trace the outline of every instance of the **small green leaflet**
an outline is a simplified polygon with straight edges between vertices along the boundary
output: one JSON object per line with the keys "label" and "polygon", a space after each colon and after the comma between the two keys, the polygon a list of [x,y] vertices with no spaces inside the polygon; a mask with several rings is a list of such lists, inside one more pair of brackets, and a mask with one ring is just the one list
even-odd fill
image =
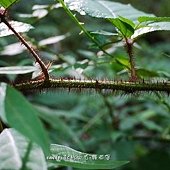
{"label": "small green leaflet", "polygon": [[118,17],[120,18],[113,19],[109,19],[109,20],[119,31],[122,35],[124,37],[131,37],[133,35],[134,31],[134,27],[135,25],[132,21],[122,17]]}
{"label": "small green leaflet", "polygon": [[4,6],[2,7],[7,8],[13,4],[17,1],[19,0],[0,0],[0,6]]}
{"label": "small green leaflet", "polygon": [[170,22],[170,17],[152,17],[146,16],[142,16],[138,18],[138,21],[141,22],[149,22],[147,21],[152,22]]}

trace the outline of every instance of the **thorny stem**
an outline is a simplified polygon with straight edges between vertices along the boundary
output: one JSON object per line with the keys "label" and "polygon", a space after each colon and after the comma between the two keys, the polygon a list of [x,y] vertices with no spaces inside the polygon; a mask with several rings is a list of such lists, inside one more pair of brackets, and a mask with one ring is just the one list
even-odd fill
{"label": "thorny stem", "polygon": [[126,48],[127,52],[129,56],[129,60],[131,68],[130,66],[130,75],[131,73],[130,81],[135,81],[133,82],[137,81],[138,78],[137,75],[135,67],[135,62],[133,54],[133,43],[134,43],[132,39],[125,38]]}
{"label": "thorny stem", "polygon": [[49,79],[49,80],[45,82],[42,80],[37,80],[14,84],[14,87],[22,91],[37,90],[42,91],[40,90],[51,89],[55,89],[59,88],[68,89],[93,89],[97,91],[98,92],[110,93],[120,91],[118,92],[122,91],[126,94],[130,93],[147,92],[164,92],[168,94],[169,96],[170,90],[170,81],[164,82],[160,82],[140,81],[136,82],[128,81],[113,81],[103,80],[105,81],[99,80],[82,80],[70,79],[66,79],[60,78],[62,79]]}
{"label": "thorny stem", "polygon": [[70,17],[77,25],[81,30],[81,32],[82,30],[85,34],[93,43],[97,45],[99,49],[105,53],[107,55],[113,58],[114,57],[105,50],[103,48],[93,36],[91,36],[91,35],[86,29],[83,25],[83,24],[79,22],[79,21],[75,16],[68,8],[64,2],[63,0],[58,0],[61,4],[63,8]]}
{"label": "thorny stem", "polygon": [[14,34],[30,52],[35,59],[37,63],[38,62],[40,66],[45,77],[45,81],[49,80],[49,76],[47,67],[46,66],[39,56],[35,51],[24,39],[19,33],[15,31],[15,30],[9,23],[6,19],[5,16],[5,14],[1,14],[0,12],[0,16],[1,22],[3,22]]}

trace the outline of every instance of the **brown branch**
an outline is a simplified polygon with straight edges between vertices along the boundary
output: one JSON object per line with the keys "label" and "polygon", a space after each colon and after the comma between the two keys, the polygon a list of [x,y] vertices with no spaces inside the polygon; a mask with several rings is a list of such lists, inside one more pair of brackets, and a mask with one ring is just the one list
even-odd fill
{"label": "brown branch", "polygon": [[60,78],[62,79],[50,79],[47,81],[40,80],[30,81],[14,84],[14,87],[22,91],[36,90],[55,89],[59,88],[68,89],[93,89],[99,92],[105,92],[105,91],[110,93],[119,91],[123,91],[124,93],[125,94],[139,92],[164,92],[168,94],[169,96],[170,90],[170,83],[169,81],[165,82],[158,82],[140,81],[136,82],[128,81],[111,81],[105,80],[107,81],[97,80],[82,80],[70,79],[66,79]]}
{"label": "brown branch", "polygon": [[5,11],[4,13],[0,13],[0,18],[2,23],[3,22],[14,34],[21,42],[30,52],[35,59],[37,63],[38,62],[40,66],[45,77],[45,80],[49,80],[49,75],[48,70],[46,66],[39,56],[35,51],[24,39],[19,33],[15,31],[15,30],[9,23],[6,19],[5,16]]}

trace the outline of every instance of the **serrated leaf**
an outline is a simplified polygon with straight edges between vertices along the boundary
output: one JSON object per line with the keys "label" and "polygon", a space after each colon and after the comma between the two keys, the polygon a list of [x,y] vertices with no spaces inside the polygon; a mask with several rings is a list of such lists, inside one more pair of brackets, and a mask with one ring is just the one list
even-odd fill
{"label": "serrated leaf", "polygon": [[133,21],[137,21],[137,18],[141,16],[153,16],[155,15],[145,13],[136,9],[129,4],[124,4],[116,2],[107,1],[103,0],[65,0],[65,2],[71,10],[74,10],[80,13],[81,14],[87,14],[93,17],[102,18],[119,18],[119,16],[126,18]]}
{"label": "serrated leaf", "polygon": [[131,37],[133,39],[135,39],[140,36],[147,33],[155,31],[170,31],[170,22],[152,22],[154,23],[150,23],[138,29],[136,29],[134,33]]}
{"label": "serrated leaf", "polygon": [[[14,129],[10,128],[12,129],[5,129],[0,135],[0,163],[0,169],[8,170],[6,169],[20,170],[23,165],[22,159],[23,160],[24,158],[29,144],[29,140],[19,133]],[[47,170],[47,166],[44,154],[43,153],[41,148],[34,144],[33,144],[27,159],[25,165],[27,169],[36,170]]]}
{"label": "serrated leaf", "polygon": [[41,146],[45,154],[49,154],[49,147],[48,149],[49,144],[47,135],[40,120],[37,115],[38,115],[38,113],[22,94],[13,88],[8,85],[4,84],[6,83],[1,83],[0,86],[0,90],[3,91],[4,95],[0,96],[0,106],[4,106],[0,108],[0,113],[3,113],[2,115],[0,114],[0,116],[2,116],[6,118],[8,124],[22,134],[27,137],[33,142],[37,143],[40,147]]}
{"label": "serrated leaf", "polygon": [[48,160],[58,165],[69,166],[82,169],[112,169],[117,168],[128,163],[128,161],[120,161],[108,160],[110,159],[110,155],[100,155],[83,153],[75,150],[66,146],[59,145],[55,144],[52,144],[51,147],[51,153],[52,155],[47,157]]}
{"label": "serrated leaf", "polygon": [[0,5],[4,7],[5,8],[7,8],[17,1],[19,0],[1,0],[0,3]]}
{"label": "serrated leaf", "polygon": [[[34,28],[29,24],[27,24],[22,22],[14,21],[10,21],[9,23],[15,30],[16,31],[21,33],[23,32],[27,32],[31,29]],[[10,29],[9,31],[9,29],[4,23],[0,23],[0,37],[2,37],[14,34]]]}

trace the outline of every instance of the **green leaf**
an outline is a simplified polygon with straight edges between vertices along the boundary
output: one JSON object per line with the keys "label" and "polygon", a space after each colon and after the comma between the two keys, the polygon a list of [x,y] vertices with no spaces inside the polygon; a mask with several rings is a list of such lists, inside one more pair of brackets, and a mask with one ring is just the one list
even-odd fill
{"label": "green leaf", "polygon": [[0,3],[0,5],[4,7],[5,8],[7,8],[16,2],[18,0],[1,0]]}
{"label": "green leaf", "polygon": [[45,130],[40,120],[37,115],[38,115],[38,113],[22,94],[13,88],[3,83],[1,83],[0,90],[5,94],[1,96],[0,97],[0,105],[4,107],[0,107],[0,114],[2,111],[1,117],[5,117],[9,125],[14,128],[19,132],[30,139],[31,141],[36,143],[42,147],[43,151],[47,154],[49,153],[49,144],[47,135]]}
{"label": "green leaf", "polygon": [[52,144],[51,147],[51,151],[52,155],[47,157],[48,160],[58,165],[69,166],[82,169],[112,169],[117,168],[128,163],[128,161],[118,161],[108,160],[110,159],[110,155],[100,155],[83,153],[75,150],[66,146],[59,145],[55,144]]}
{"label": "green leaf", "polygon": [[135,23],[133,21],[123,17],[119,16],[119,19],[123,22],[127,23],[129,25],[133,28],[135,27]]}
{"label": "green leaf", "polygon": [[[25,157],[27,152],[28,152],[29,140],[19,133],[14,129],[10,128],[12,129],[5,129],[0,135],[0,163],[0,169],[11,169],[20,170],[23,165],[23,161]],[[26,163],[25,166],[25,168],[33,170],[47,170],[47,166],[44,154],[43,155],[42,149],[35,144],[33,144],[31,148],[28,156],[24,163]]]}
{"label": "green leaf", "polygon": [[108,20],[120,31],[124,38],[125,37],[131,37],[132,34],[133,36],[134,30],[134,26],[133,22],[129,20],[122,17],[121,18],[111,19]]}
{"label": "green leaf", "polygon": [[93,17],[102,18],[111,18],[115,19],[116,18],[123,17],[133,21],[137,21],[138,17],[143,16],[153,16],[155,15],[145,13],[136,9],[129,4],[123,4],[116,2],[107,1],[103,0],[65,0],[66,3],[71,10],[75,10],[81,14],[87,14]]}
{"label": "green leaf", "polygon": [[136,29],[134,33],[131,37],[133,39],[135,39],[140,36],[147,33],[155,31],[170,31],[170,22],[152,22],[154,23],[150,23],[146,25],[144,25],[144,26],[137,29]]}
{"label": "green leaf", "polygon": [[138,18],[138,21],[141,22],[145,22],[149,21],[156,22],[169,22],[170,21],[170,17],[152,17],[146,16],[142,16]]}
{"label": "green leaf", "polygon": [[129,70],[130,70],[130,64],[128,59],[120,56],[116,58],[117,63],[121,64],[123,66]]}
{"label": "green leaf", "polygon": [[[21,33],[23,32],[27,32],[31,29],[34,28],[29,24],[27,24],[22,22],[14,21],[10,21],[9,23],[15,30],[16,31]],[[13,35],[14,33],[10,30],[9,29],[4,23],[0,23],[0,37],[8,36],[9,35]]]}

